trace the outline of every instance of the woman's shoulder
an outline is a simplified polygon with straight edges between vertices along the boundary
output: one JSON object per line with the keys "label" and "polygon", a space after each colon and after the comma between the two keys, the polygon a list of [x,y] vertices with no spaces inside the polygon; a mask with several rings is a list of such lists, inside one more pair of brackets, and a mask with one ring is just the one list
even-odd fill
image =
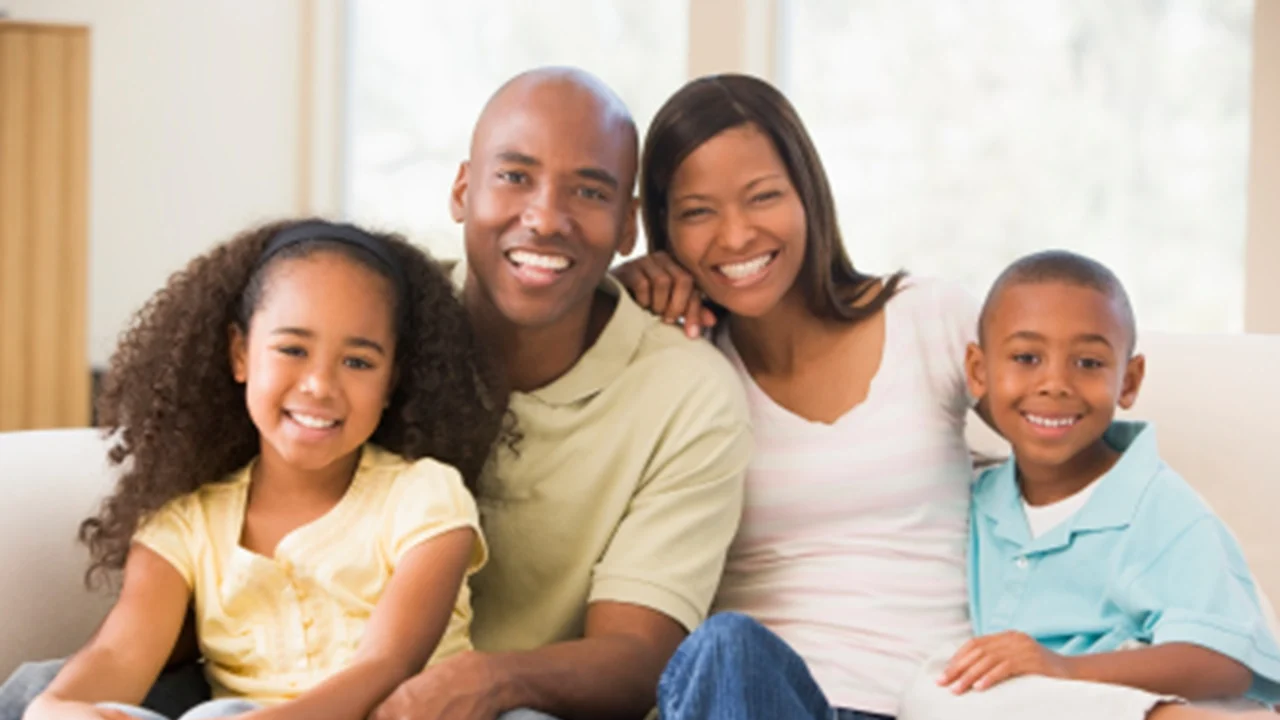
{"label": "woman's shoulder", "polygon": [[902,278],[895,294],[893,302],[920,308],[925,308],[945,313],[959,311],[976,313],[977,303],[975,296],[958,283],[936,276],[907,275]]}

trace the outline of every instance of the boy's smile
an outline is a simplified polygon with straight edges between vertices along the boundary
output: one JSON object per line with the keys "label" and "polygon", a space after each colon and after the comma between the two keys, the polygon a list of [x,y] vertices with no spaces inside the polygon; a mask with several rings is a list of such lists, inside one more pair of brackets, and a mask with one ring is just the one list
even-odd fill
{"label": "boy's smile", "polygon": [[971,390],[977,396],[986,398],[996,427],[1014,449],[1024,493],[1032,504],[1040,504],[1071,495],[1109,469],[1118,456],[1101,438],[1115,417],[1116,407],[1128,408],[1136,398],[1144,364],[1141,357],[1131,357],[1132,339],[1117,301],[1097,289],[1059,281],[1013,283],[1001,291],[986,314],[982,346],[971,346],[967,365]]}

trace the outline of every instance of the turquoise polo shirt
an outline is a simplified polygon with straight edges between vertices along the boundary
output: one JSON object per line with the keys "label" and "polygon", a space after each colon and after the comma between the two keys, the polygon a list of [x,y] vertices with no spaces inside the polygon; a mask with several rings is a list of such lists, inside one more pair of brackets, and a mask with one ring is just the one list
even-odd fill
{"label": "turquoise polo shirt", "polygon": [[1239,661],[1255,674],[1248,697],[1269,704],[1280,702],[1280,651],[1261,610],[1256,587],[1237,541],[1192,488],[1159,458],[1154,428],[1140,423],[1115,422],[1103,438],[1123,456],[1110,471],[1097,480],[1089,501],[1073,516],[1038,538],[1032,539],[1017,482],[1014,460],[982,473],[973,490],[969,568],[970,609],[976,636],[1011,630],[1026,633],[1051,650],[1068,655],[1116,651],[1135,641],[1148,644],[1183,642],[1203,646]]}

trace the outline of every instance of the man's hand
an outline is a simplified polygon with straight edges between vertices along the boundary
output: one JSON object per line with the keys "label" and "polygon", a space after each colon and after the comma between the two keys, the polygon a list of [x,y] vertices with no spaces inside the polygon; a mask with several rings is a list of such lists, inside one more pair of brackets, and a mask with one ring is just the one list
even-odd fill
{"label": "man's hand", "polygon": [[499,707],[495,672],[483,653],[468,652],[457,655],[432,666],[402,683],[370,716],[370,720],[494,720],[504,708]]}
{"label": "man's hand", "polygon": [[972,689],[982,691],[1013,677],[1032,675],[1067,679],[1071,677],[1068,659],[1045,648],[1025,633],[1010,631],[989,636],[972,639],[959,649],[938,681],[939,685],[948,686],[957,695]]}

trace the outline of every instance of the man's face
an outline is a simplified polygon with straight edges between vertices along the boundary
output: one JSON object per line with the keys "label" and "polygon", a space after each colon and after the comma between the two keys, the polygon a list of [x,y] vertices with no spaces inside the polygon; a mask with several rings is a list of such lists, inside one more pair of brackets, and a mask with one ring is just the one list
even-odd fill
{"label": "man's face", "polygon": [[597,98],[575,84],[546,82],[527,89],[513,88],[493,101],[478,125],[469,161],[462,165],[452,193],[452,215],[463,224],[469,277],[504,317],[521,327],[543,327],[554,324],[575,309],[588,307],[616,252],[630,253],[635,235],[633,188],[636,165],[635,138],[628,125],[610,113]]}

